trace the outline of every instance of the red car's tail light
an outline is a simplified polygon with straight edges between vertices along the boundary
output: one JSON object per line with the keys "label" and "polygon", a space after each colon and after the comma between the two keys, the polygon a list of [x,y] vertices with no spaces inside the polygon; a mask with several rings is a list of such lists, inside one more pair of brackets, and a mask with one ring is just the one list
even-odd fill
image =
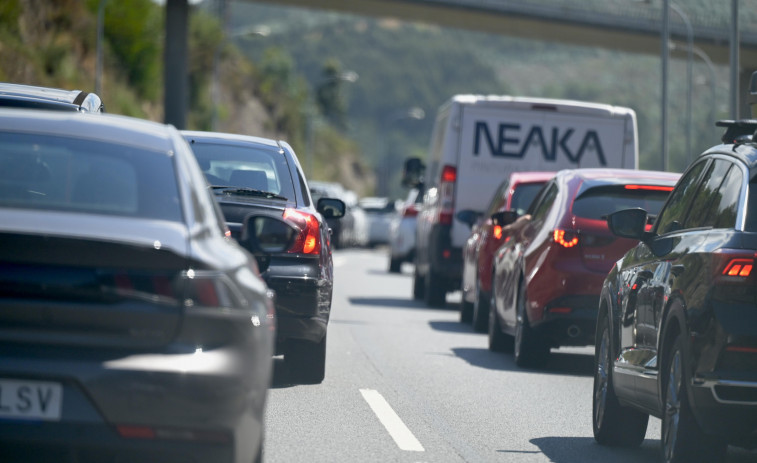
{"label": "red car's tail light", "polygon": [[403,217],[416,217],[418,214],[418,209],[413,205],[409,205],[404,209],[403,213]]}
{"label": "red car's tail light", "polygon": [[320,229],[318,220],[314,215],[292,209],[285,209],[283,215],[283,219],[293,224],[300,231],[292,246],[287,252],[290,253],[300,253],[314,255],[320,255]]}
{"label": "red car's tail light", "polygon": [[754,259],[735,258],[730,261],[726,266],[722,273],[724,275],[729,276],[748,277],[752,270],[754,263]]}
{"label": "red car's tail light", "polygon": [[571,248],[577,245],[579,241],[577,234],[567,231],[559,229],[555,229],[553,233],[553,238],[555,242],[566,248]]}
{"label": "red car's tail light", "polygon": [[630,185],[625,185],[625,189],[632,190],[638,190],[661,191],[668,191],[668,192],[672,191],[674,187],[670,186],[646,185],[640,185],[628,184]]}
{"label": "red car's tail light", "polygon": [[494,238],[498,240],[501,239],[502,235],[502,227],[499,225],[495,225],[493,229],[493,234]]}

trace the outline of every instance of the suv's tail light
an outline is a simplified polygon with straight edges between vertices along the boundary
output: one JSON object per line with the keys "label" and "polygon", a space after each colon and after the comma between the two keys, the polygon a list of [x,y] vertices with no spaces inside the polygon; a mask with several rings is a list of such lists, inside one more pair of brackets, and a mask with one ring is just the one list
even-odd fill
{"label": "suv's tail light", "polygon": [[290,253],[299,253],[313,255],[319,255],[321,246],[320,239],[320,228],[318,220],[314,215],[288,208],[284,210],[283,218],[298,229],[299,233],[292,246],[287,252]]}
{"label": "suv's tail light", "polygon": [[722,274],[726,276],[737,277],[748,277],[752,271],[754,263],[754,259],[735,258],[730,260],[724,269]]}
{"label": "suv's tail light", "polygon": [[457,174],[457,170],[454,166],[446,165],[442,169],[440,181],[440,199],[439,197],[440,205],[439,216],[438,220],[440,224],[450,225],[452,224],[454,212],[454,203],[455,187]]}
{"label": "suv's tail light", "polygon": [[556,243],[566,248],[571,248],[577,245],[579,241],[578,235],[574,232],[559,229],[555,229],[553,233],[553,238]]}

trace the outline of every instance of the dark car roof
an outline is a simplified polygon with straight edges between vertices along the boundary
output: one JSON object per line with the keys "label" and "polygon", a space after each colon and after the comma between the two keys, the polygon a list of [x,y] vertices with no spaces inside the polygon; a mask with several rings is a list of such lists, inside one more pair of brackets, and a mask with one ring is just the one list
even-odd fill
{"label": "dark car roof", "polygon": [[0,83],[0,106],[23,107],[41,109],[51,109],[92,112],[99,112],[104,111],[104,105],[98,95],[79,90],[67,90],[55,88],[8,83]]}
{"label": "dark car roof", "polygon": [[175,130],[172,126],[130,117],[104,114],[98,115],[73,113],[60,111],[34,111],[12,108],[0,108],[0,132],[4,131],[33,134],[37,133],[94,140],[133,146],[144,150],[166,152],[174,149],[173,143],[171,139],[171,132]]}

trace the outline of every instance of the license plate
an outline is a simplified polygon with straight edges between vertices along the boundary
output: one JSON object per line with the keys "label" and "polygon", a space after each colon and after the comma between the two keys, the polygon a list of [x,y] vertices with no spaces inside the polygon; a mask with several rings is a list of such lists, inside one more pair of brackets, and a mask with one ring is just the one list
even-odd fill
{"label": "license plate", "polygon": [[0,379],[0,418],[23,419],[57,421],[61,419],[62,389],[61,383],[23,380]]}

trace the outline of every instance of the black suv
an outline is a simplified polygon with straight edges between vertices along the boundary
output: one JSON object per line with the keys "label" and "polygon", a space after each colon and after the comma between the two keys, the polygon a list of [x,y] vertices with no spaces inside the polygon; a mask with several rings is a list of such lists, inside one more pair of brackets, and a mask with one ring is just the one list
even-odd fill
{"label": "black suv", "polygon": [[0,106],[4,107],[72,111],[96,113],[101,113],[105,112],[104,104],[98,95],[79,90],[66,90],[54,88],[7,83],[0,83]]}
{"label": "black suv", "polygon": [[757,120],[721,121],[717,125],[728,127],[721,144],[706,151],[687,168],[648,232],[648,215],[643,209],[624,210],[608,215],[608,224],[615,235],[641,240],[613,268],[603,284],[596,334],[593,410],[594,436],[601,445],[639,445],[644,439],[649,414],[662,419],[662,447],[664,462],[720,461],[725,457],[726,443],[747,447],[757,446],[757,271],[754,267],[757,251]]}

